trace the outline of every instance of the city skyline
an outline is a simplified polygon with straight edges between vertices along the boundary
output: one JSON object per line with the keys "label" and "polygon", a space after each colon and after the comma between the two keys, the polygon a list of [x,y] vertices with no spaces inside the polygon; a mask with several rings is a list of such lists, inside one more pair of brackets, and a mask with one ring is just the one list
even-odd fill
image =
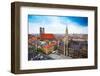
{"label": "city skyline", "polygon": [[66,27],[68,27],[68,33],[71,34],[88,34],[88,18],[86,17],[82,17],[68,16],[50,16],[36,15],[28,15],[28,20],[29,34],[39,34],[40,33],[39,29],[40,27],[44,27],[45,28],[45,32],[47,33],[60,34],[65,34]]}

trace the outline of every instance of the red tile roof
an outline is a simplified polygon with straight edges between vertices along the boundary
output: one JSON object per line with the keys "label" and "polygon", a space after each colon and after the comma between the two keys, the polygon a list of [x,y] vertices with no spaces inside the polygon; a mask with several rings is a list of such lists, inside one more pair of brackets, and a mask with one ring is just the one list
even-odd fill
{"label": "red tile roof", "polygon": [[42,39],[46,39],[50,40],[55,39],[55,36],[52,34],[41,34],[40,37]]}
{"label": "red tile roof", "polygon": [[37,38],[35,37],[30,38],[33,40],[37,40]]}

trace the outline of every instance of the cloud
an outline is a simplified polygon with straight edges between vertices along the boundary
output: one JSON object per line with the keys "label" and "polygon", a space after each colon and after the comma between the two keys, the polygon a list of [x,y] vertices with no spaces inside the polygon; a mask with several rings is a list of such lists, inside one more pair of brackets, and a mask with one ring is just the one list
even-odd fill
{"label": "cloud", "polygon": [[[46,22],[42,23],[44,22],[40,23],[42,22],[34,23],[36,22],[32,23],[33,22],[29,23],[29,32],[30,34],[35,33],[39,33],[40,31],[39,32],[40,27],[44,27],[45,28],[45,32],[48,33],[61,34],[65,34],[66,26],[68,26],[68,31],[69,35],[71,33],[83,34],[87,34],[88,32],[88,27],[84,27],[79,25],[80,24],[76,24],[76,23],[69,20],[68,19],[69,23],[64,22],[63,24],[62,21],[60,18],[61,17],[54,16],[56,17],[50,17],[52,16],[48,17],[48,21],[47,19],[48,22],[50,19],[50,23],[49,21],[47,25],[47,22],[45,23]],[[64,19],[64,21],[65,21],[65,20]]]}
{"label": "cloud", "polygon": [[76,34],[87,34],[88,32],[88,27],[84,27],[79,25],[75,23],[72,23],[68,24],[68,33],[73,34],[73,33]]}

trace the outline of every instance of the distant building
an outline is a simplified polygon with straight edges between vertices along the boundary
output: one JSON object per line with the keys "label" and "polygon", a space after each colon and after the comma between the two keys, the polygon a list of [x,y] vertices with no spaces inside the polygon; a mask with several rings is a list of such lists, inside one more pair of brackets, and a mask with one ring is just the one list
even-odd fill
{"label": "distant building", "polygon": [[37,37],[36,37],[32,35],[33,36],[29,35],[28,38],[28,43],[31,45],[36,45],[37,39]]}
{"label": "distant building", "polygon": [[42,49],[45,54],[48,54],[53,52],[54,48],[55,47],[49,44],[44,46],[43,47]]}

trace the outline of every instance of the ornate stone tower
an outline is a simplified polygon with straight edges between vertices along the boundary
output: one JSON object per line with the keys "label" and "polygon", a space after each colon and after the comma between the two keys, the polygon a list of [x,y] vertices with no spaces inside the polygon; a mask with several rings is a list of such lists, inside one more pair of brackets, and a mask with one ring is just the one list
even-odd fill
{"label": "ornate stone tower", "polygon": [[64,40],[64,55],[67,56],[68,56],[68,29],[66,25],[65,35]]}
{"label": "ornate stone tower", "polygon": [[40,28],[40,35],[45,33],[45,29],[41,27]]}

